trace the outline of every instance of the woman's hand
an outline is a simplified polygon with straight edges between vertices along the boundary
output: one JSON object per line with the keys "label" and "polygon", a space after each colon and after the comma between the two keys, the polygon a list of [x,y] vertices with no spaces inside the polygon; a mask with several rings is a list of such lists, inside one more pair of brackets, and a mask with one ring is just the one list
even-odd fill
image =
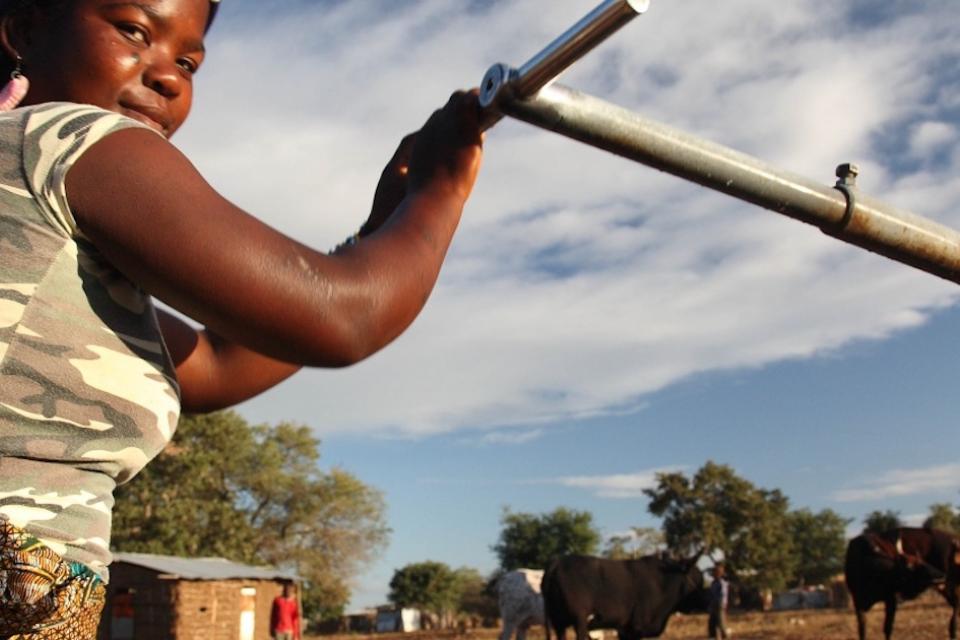
{"label": "woman's hand", "polygon": [[472,188],[478,172],[481,141],[478,118],[479,106],[474,92],[455,92],[444,107],[434,112],[419,132],[410,134],[403,139],[382,173],[374,197],[370,215],[359,231],[361,238],[371,234],[383,225],[407,195],[411,184],[411,165],[415,164],[413,184],[417,188],[439,185],[444,188],[452,188],[466,198]]}
{"label": "woman's hand", "polygon": [[405,197],[407,192],[407,179],[414,142],[417,134],[411,133],[404,137],[383,171],[376,189],[369,217],[359,230],[359,236],[364,237],[374,232],[389,218]]}
{"label": "woman's hand", "polygon": [[480,110],[477,97],[477,90],[468,92],[458,91],[451,96],[445,106],[433,113],[416,137],[411,156],[407,192],[425,189],[436,189],[451,190],[465,200],[469,196],[478,173],[482,154],[482,137],[479,120]]}

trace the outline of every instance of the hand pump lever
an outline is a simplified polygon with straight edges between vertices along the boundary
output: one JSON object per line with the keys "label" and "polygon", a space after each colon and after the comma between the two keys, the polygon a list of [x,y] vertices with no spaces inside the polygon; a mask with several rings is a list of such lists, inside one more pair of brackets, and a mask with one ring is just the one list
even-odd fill
{"label": "hand pump lever", "polygon": [[506,115],[638,162],[820,228],[825,234],[960,284],[960,232],[904,210],[893,207],[862,194],[856,186],[857,168],[848,162],[836,167],[837,183],[831,187],[779,169],[750,156],[653,121],[621,107],[552,82],[556,76],[636,16],[647,11],[651,0],[605,0],[584,18],[518,69],[497,63],[487,71],[479,87],[483,129],[490,127]]}
{"label": "hand pump lever", "polygon": [[498,108],[498,101],[508,94],[511,98],[522,99],[532,96],[575,62],[634,18],[648,10],[651,0],[606,0],[519,68],[515,69],[503,63],[494,64],[486,73],[481,83],[479,100],[484,112],[482,117],[483,129],[489,129],[503,117]]}

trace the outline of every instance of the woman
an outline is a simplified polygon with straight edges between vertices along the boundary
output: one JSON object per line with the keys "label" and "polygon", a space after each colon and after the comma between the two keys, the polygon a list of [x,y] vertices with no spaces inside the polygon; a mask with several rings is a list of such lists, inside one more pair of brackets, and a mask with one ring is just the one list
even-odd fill
{"label": "woman", "polygon": [[[316,251],[277,232],[220,196],[167,140],[190,114],[194,76],[203,64],[205,34],[216,6],[205,0],[22,0],[0,3],[0,44],[12,70],[14,99],[25,76],[30,85],[19,107],[0,117],[0,497],[2,575],[15,589],[0,590],[0,637],[94,637],[109,560],[109,519],[114,485],[132,477],[170,439],[180,411],[209,411],[236,404],[273,386],[304,366],[342,367],[378,351],[405,330],[427,300],[477,174],[482,154],[475,95],[457,92],[416,134],[405,139],[381,176],[371,213],[358,235],[331,254]],[[154,296],[204,327],[153,308]]]}

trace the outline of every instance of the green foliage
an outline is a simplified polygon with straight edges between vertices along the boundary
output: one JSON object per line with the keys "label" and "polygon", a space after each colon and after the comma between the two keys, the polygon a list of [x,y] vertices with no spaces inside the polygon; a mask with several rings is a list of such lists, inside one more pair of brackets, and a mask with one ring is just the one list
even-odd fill
{"label": "green foliage", "polygon": [[947,503],[935,503],[929,507],[930,514],[923,523],[923,527],[929,529],[937,529],[952,533],[960,533],[960,514],[955,510],[953,506]]}
{"label": "green foliage", "polygon": [[182,417],[172,443],[130,483],[117,488],[114,521],[113,546],[116,550],[194,557],[215,556],[252,564],[266,564],[293,570],[307,582],[303,598],[305,617],[328,617],[340,614],[350,598],[349,580],[382,550],[388,535],[382,494],[347,472],[336,468],[324,473],[319,467],[319,443],[307,427],[288,424],[251,426],[233,411]]}
{"label": "green foliage", "polygon": [[904,526],[900,519],[898,511],[888,510],[884,511],[876,510],[867,515],[864,519],[864,532],[879,533]]}
{"label": "green foliage", "polygon": [[788,520],[795,548],[798,555],[798,562],[793,581],[798,584],[811,585],[825,583],[842,572],[846,546],[846,527],[853,520],[844,518],[829,508],[814,514],[808,508],[789,513]]}
{"label": "green foliage", "polygon": [[254,434],[242,418],[232,413],[182,418],[173,442],[133,480],[117,488],[113,524],[112,543],[116,550],[193,557],[223,557],[242,562],[254,562],[256,558],[256,532],[250,521],[236,505],[244,478],[249,474],[251,463],[247,453],[255,449]]}
{"label": "green foliage", "polygon": [[778,490],[761,489],[736,474],[731,467],[709,461],[691,479],[680,473],[658,473],[656,487],[645,491],[650,499],[649,512],[664,518],[663,529],[668,548],[675,553],[688,555],[701,550],[710,555],[720,554],[743,585],[752,588],[782,589],[795,573],[797,558],[787,522],[789,500]]}
{"label": "green foliage", "polygon": [[634,559],[654,554],[665,546],[663,533],[657,529],[646,527],[634,527],[630,534],[612,536],[608,539],[602,555],[612,559]]}
{"label": "green foliage", "polygon": [[412,607],[436,614],[442,624],[449,624],[458,613],[483,618],[495,618],[499,613],[496,598],[488,589],[488,581],[475,568],[463,567],[453,570],[443,562],[426,561],[407,565],[395,571],[390,583],[389,600],[398,607]]}
{"label": "green foliage", "polygon": [[461,567],[454,572],[458,595],[457,612],[488,619],[496,618],[499,614],[499,609],[496,597],[487,588],[488,581],[475,569],[467,567]]}
{"label": "green foliage", "polygon": [[506,571],[522,568],[544,569],[553,558],[568,554],[594,554],[601,538],[599,532],[593,527],[592,513],[558,508],[554,512],[537,515],[525,513],[512,513],[506,508],[501,517],[501,530],[498,542],[492,548],[499,558],[500,568]]}
{"label": "green foliage", "polygon": [[398,607],[411,607],[433,612],[439,615],[456,610],[460,595],[458,576],[449,566],[442,562],[427,561],[407,565],[395,571],[389,584],[390,590],[387,598]]}

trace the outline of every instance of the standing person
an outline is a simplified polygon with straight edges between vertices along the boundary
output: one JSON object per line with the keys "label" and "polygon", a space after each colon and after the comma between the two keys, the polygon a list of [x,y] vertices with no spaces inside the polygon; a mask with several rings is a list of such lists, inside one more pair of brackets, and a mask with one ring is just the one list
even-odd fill
{"label": "standing person", "polygon": [[708,637],[712,640],[719,640],[727,638],[730,634],[727,625],[727,612],[729,596],[729,583],[726,579],[725,564],[717,563],[712,569],[713,580],[709,591],[710,599],[708,607]]}
{"label": "standing person", "polygon": [[[94,639],[108,577],[112,491],[132,477],[169,442],[181,411],[204,412],[231,406],[274,386],[303,366],[344,367],[367,357],[395,339],[417,316],[431,292],[479,168],[482,152],[475,93],[456,92],[415,134],[404,139],[382,173],[368,218],[357,235],[328,255],[277,232],[215,191],[168,140],[190,114],[194,79],[204,59],[204,37],[216,11],[215,0],[0,0],[0,77],[12,76],[0,99],[0,147],[0,568],[6,580],[0,594],[0,637]],[[154,307],[156,297],[190,320]],[[302,196],[313,203],[323,185]]]}
{"label": "standing person", "polygon": [[284,583],[282,595],[277,596],[272,603],[270,633],[273,640],[300,640],[300,618],[297,600],[293,593],[293,586],[289,583]]}

